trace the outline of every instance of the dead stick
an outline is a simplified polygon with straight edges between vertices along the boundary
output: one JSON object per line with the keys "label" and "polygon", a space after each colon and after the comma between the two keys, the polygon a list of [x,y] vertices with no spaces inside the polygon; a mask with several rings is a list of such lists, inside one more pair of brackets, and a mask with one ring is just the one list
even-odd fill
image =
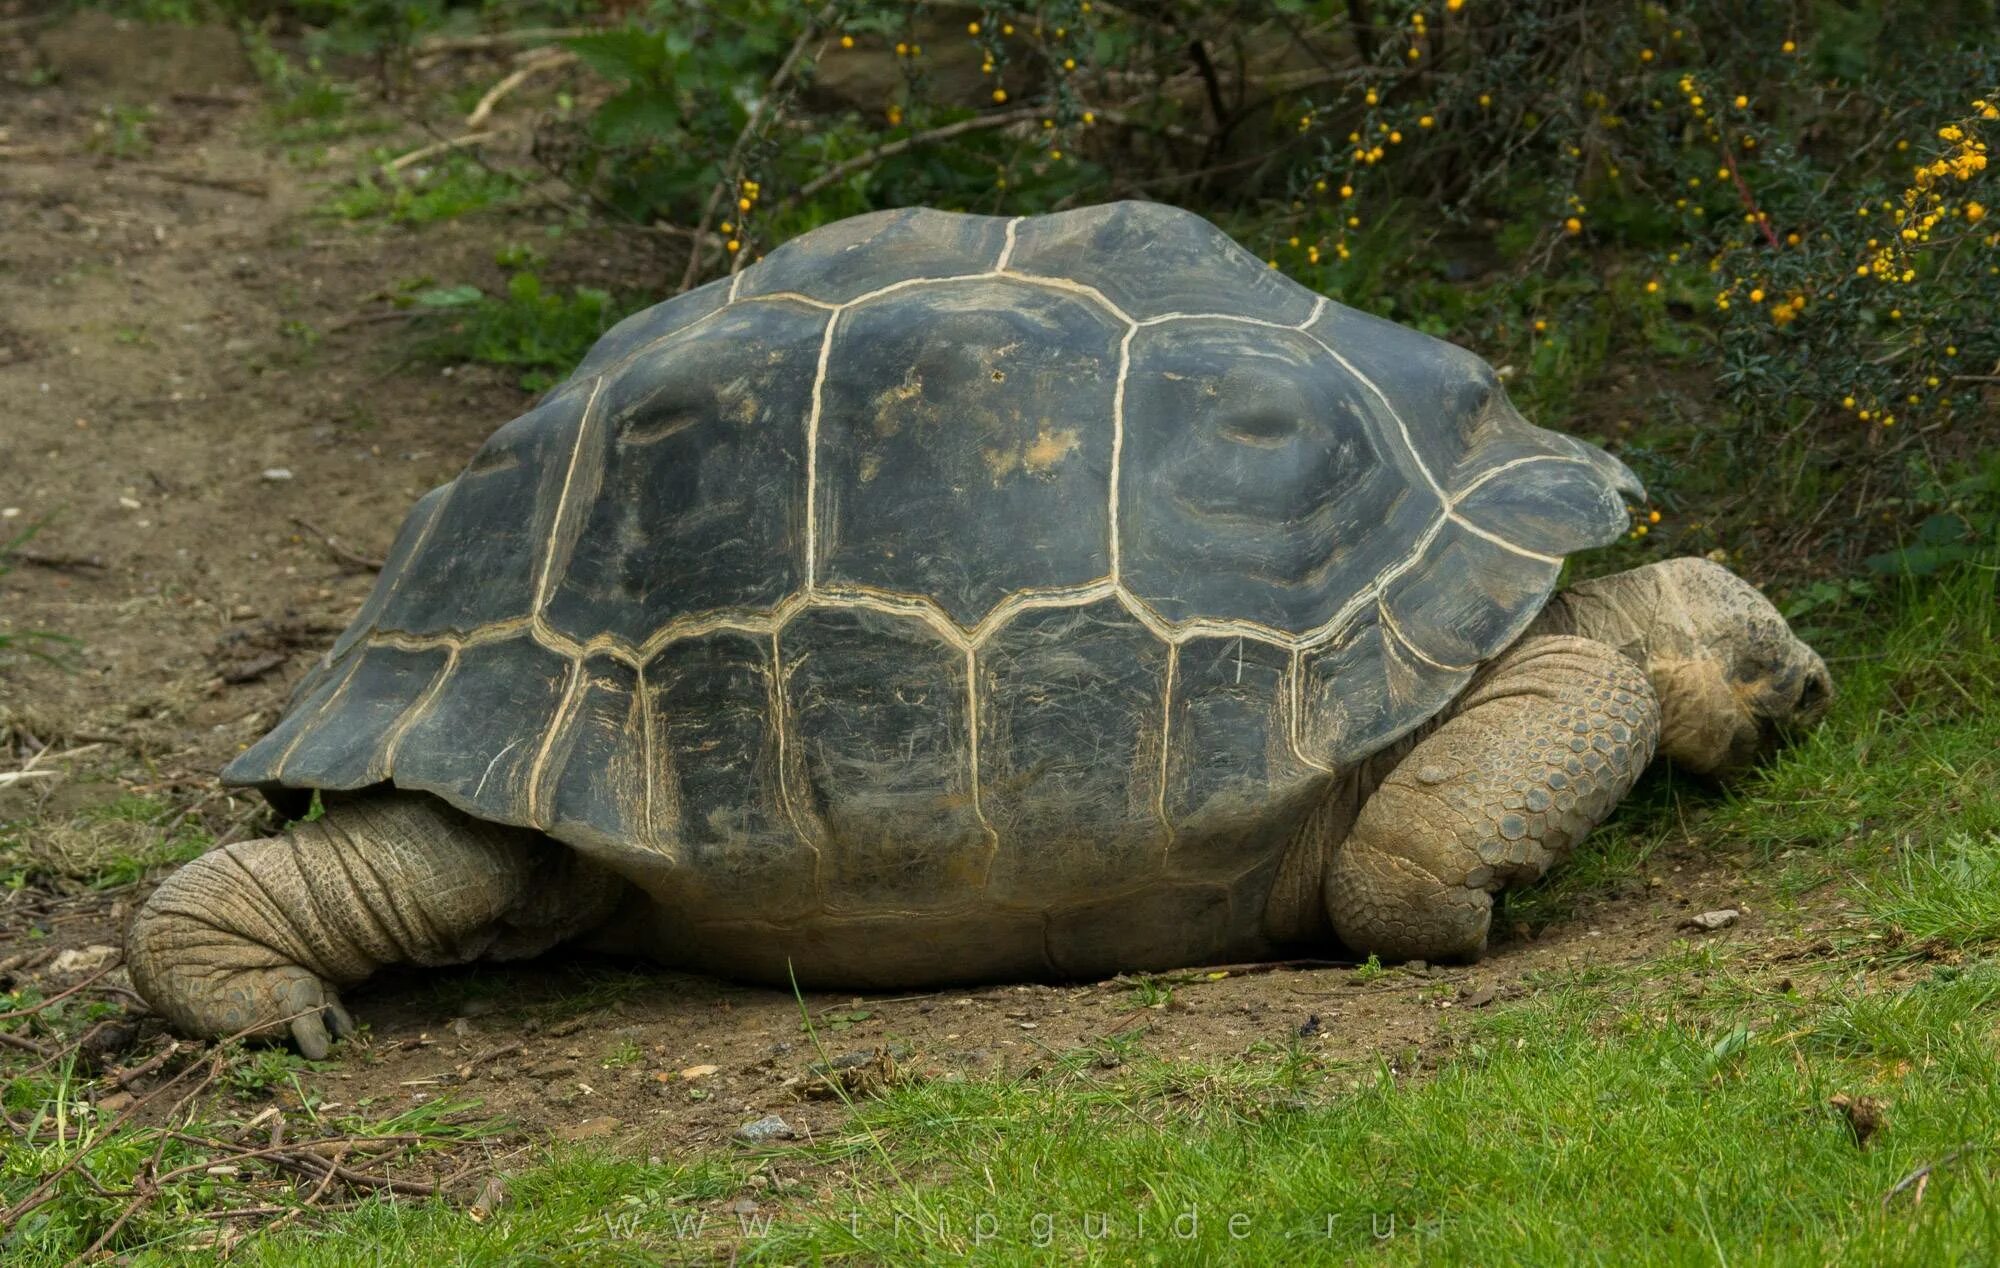
{"label": "dead stick", "polygon": [[43,1059],[44,1063],[54,1060],[58,1054],[53,1050],[33,1041],[6,1031],[0,1031],[0,1043],[31,1053]]}
{"label": "dead stick", "polygon": [[91,986],[111,971],[112,966],[109,965],[93,973],[75,985],[55,995],[49,997],[27,1008],[0,1013],[0,1021],[13,1020],[33,1015],[60,1001],[78,993]]}
{"label": "dead stick", "polygon": [[434,37],[425,40],[416,47],[419,54],[428,55],[456,52],[471,52],[531,43],[546,43],[595,34],[599,28],[587,27],[564,27],[560,28],[522,28],[517,30],[459,37]]}
{"label": "dead stick", "polygon": [[417,163],[442,153],[483,143],[506,134],[504,129],[493,129],[485,131],[470,133],[436,142],[399,156],[384,165],[385,169],[392,172],[400,172]]}
{"label": "dead stick", "polygon": [[356,553],[341,545],[335,537],[302,517],[292,515],[291,522],[319,537],[328,550],[340,561],[366,570],[380,572],[385,566],[385,561]]}
{"label": "dead stick", "polygon": [[484,124],[499,101],[537,73],[571,65],[578,60],[576,54],[563,49],[550,55],[536,58],[504,77],[485,93],[465,119],[467,129],[475,129]]}
{"label": "dead stick", "polygon": [[1015,110],[976,116],[883,144],[835,165],[788,195],[779,205],[780,210],[787,209],[856,172],[913,149],[975,131],[997,128],[1036,117],[1045,111],[1040,107],[1022,107]]}
{"label": "dead stick", "polygon": [[143,175],[182,184],[261,198],[269,197],[268,187],[261,182],[245,179],[235,179],[209,176],[197,173],[180,172],[164,168],[144,167],[133,169]]}
{"label": "dead stick", "polygon": [[25,564],[56,570],[104,569],[106,565],[102,558],[95,556],[85,556],[54,552],[44,552],[21,548],[6,552],[6,558]]}
{"label": "dead stick", "polygon": [[1770,246],[1777,249],[1779,243],[1768,217],[1762,211],[1741,174],[1732,151],[1725,143],[1722,149],[1723,158],[1741,198],[1745,206],[1754,216]]}

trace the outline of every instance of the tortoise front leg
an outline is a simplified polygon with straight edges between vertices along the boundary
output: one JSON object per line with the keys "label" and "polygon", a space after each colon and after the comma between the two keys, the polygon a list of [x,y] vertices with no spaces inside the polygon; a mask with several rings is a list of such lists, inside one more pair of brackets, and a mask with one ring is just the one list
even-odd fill
{"label": "tortoise front leg", "polygon": [[125,940],[130,971],[139,993],[177,1029],[202,1038],[239,1034],[274,1039],[289,1033],[307,1057],[318,1058],[354,1025],[335,993],[391,963],[443,965],[535,955],[603,920],[628,887],[624,881],[538,834],[472,819],[427,796],[392,792],[333,803],[319,820],[295,824],[281,837],[236,844],[205,854],[169,876],[136,916]]}
{"label": "tortoise front leg", "polygon": [[1470,961],[1485,953],[1494,892],[1538,878],[1611,812],[1654,754],[1661,710],[1640,667],[1600,642],[1565,635],[1524,638],[1474,681],[1444,724],[1413,747],[1363,806],[1349,837],[1335,849],[1323,889],[1333,929],[1353,952],[1395,960]]}

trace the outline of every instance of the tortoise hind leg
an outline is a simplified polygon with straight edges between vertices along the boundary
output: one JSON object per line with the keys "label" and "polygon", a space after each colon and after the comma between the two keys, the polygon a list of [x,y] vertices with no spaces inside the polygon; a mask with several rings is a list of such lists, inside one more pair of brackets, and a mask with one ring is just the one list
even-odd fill
{"label": "tortoise hind leg", "polygon": [[1485,952],[1494,892],[1538,878],[1612,811],[1650,760],[1659,731],[1659,706],[1640,667],[1600,642],[1565,635],[1524,638],[1473,681],[1446,722],[1414,746],[1364,804],[1351,833],[1334,851],[1324,882],[1325,905],[1336,932],[1351,950],[1392,960],[1474,961]]}
{"label": "tortoise hind leg", "polygon": [[537,834],[472,819],[425,795],[390,792],[333,803],[319,820],[294,824],[283,836],[233,845],[210,852],[173,873],[140,909],[126,937],[127,957],[137,991],[178,1029],[203,1038],[240,1034],[275,1039],[289,1033],[307,1057],[324,1057],[330,1041],[354,1026],[336,993],[389,964],[446,965],[535,955],[601,922],[629,888],[624,880]]}

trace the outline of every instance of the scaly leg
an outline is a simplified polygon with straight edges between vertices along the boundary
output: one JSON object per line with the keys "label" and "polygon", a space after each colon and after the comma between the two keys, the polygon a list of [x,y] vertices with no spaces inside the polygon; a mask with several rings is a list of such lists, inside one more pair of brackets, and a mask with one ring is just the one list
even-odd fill
{"label": "scaly leg", "polygon": [[1660,706],[1640,666],[1599,642],[1571,636],[1533,636],[1518,643],[1474,680],[1448,719],[1410,751],[1363,806],[1351,834],[1335,849],[1323,888],[1333,928],[1351,950],[1385,959],[1475,960],[1485,951],[1494,892],[1538,878],[1611,812],[1652,758],[1659,732]]}
{"label": "scaly leg", "polygon": [[535,955],[603,920],[624,894],[628,883],[538,833],[481,822],[423,794],[389,793],[333,803],[319,820],[295,824],[281,837],[230,845],[197,858],[166,879],[136,916],[126,939],[128,963],[138,992],[182,1032],[206,1038],[246,1032],[261,1039],[291,1035],[307,1057],[324,1057],[332,1036],[349,1034],[354,1024],[335,993],[391,963],[443,965]]}

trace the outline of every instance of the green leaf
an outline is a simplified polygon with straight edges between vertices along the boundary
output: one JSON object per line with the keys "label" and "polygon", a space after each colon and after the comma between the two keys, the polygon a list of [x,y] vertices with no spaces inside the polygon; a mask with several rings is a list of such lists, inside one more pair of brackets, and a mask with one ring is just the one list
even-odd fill
{"label": "green leaf", "polygon": [[484,296],[479,288],[470,284],[461,284],[453,286],[434,288],[418,292],[410,298],[416,306],[434,308],[452,308],[469,306],[478,303]]}
{"label": "green leaf", "polygon": [[593,119],[592,126],[600,141],[610,145],[665,143],[682,131],[682,116],[672,94],[662,90],[634,87],[608,100],[599,109]]}
{"label": "green leaf", "polygon": [[635,84],[657,82],[671,62],[667,43],[659,34],[633,28],[576,37],[563,42],[588,66],[606,76]]}

